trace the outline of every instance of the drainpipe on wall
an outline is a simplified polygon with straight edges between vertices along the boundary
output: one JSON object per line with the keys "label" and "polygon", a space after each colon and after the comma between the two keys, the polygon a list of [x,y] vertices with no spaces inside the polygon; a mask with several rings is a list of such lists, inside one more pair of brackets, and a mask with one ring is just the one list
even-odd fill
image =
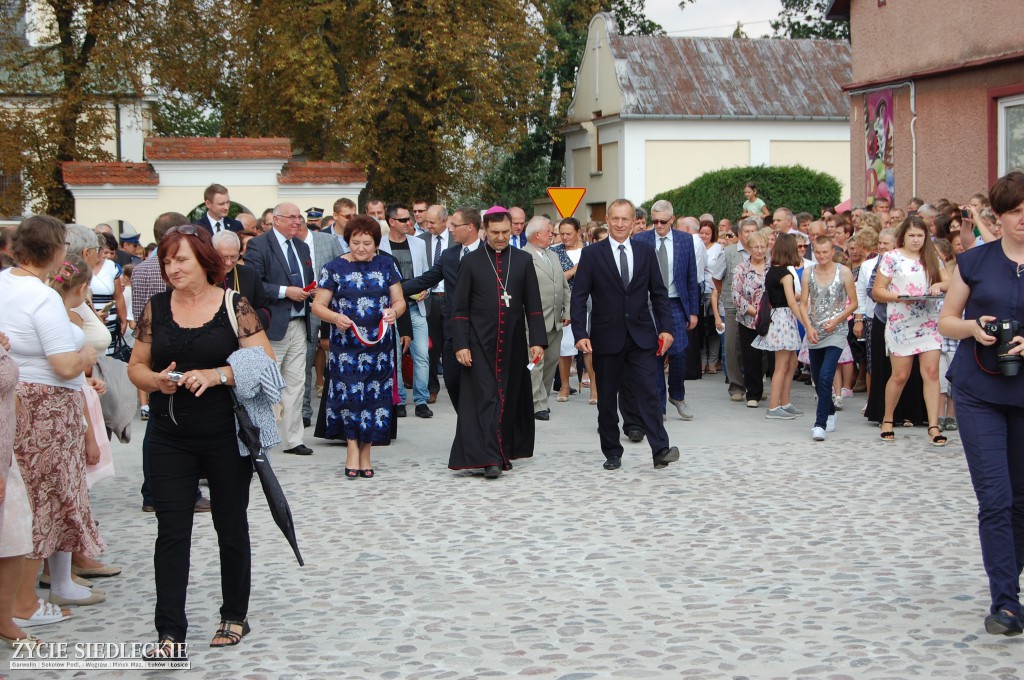
{"label": "drainpipe on wall", "polygon": [[910,109],[912,116],[910,127],[912,145],[912,196],[918,196],[917,185],[917,149],[916,126],[917,115],[916,106],[916,84],[913,80],[879,86],[852,90],[848,92],[851,97],[888,89],[894,89],[902,87],[908,87],[910,96]]}

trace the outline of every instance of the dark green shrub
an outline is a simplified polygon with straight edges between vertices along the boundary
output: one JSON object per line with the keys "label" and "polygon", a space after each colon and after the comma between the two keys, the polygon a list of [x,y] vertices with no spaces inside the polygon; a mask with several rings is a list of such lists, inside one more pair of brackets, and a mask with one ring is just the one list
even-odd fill
{"label": "dark green shrub", "polygon": [[717,219],[726,218],[735,221],[741,213],[744,200],[743,188],[748,181],[758,185],[759,196],[772,212],[782,205],[796,212],[805,212],[818,216],[823,205],[837,205],[841,200],[841,183],[830,175],[800,166],[761,166],[727,168],[706,173],[686,185],[657,195],[641,205],[648,210],[655,201],[664,199],[672,203],[677,216],[687,215],[696,216],[706,212],[711,213]]}

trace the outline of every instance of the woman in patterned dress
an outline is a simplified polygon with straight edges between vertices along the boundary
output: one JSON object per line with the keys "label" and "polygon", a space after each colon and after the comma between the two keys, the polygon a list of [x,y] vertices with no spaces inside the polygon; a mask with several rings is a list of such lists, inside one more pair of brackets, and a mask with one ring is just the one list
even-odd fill
{"label": "woman in patterned dress", "polygon": [[372,478],[375,473],[370,460],[371,446],[376,443],[387,443],[391,439],[395,382],[394,338],[388,327],[407,310],[400,275],[393,259],[376,253],[381,239],[380,224],[371,218],[356,215],[345,227],[345,237],[350,249],[349,253],[328,263],[323,272],[312,306],[313,314],[331,326],[327,371],[325,375],[326,433],[327,438],[345,438],[347,442],[346,479]]}
{"label": "woman in patterned dress", "polygon": [[914,356],[918,355],[931,442],[934,446],[943,446],[947,440],[937,425],[939,390],[938,371],[941,340],[938,330],[939,305],[933,300],[900,300],[901,296],[917,297],[943,294],[948,285],[948,274],[942,265],[930,238],[927,226],[921,218],[912,215],[902,223],[896,235],[896,248],[879,259],[872,295],[876,301],[887,303],[886,345],[890,355],[892,374],[886,385],[885,409],[880,436],[885,441],[894,441],[895,434],[892,428],[895,409],[911,371]]}
{"label": "woman in patterned dress", "polygon": [[[559,223],[557,232],[561,243],[554,245],[551,249],[557,256],[571,290],[583,246],[580,222],[574,218],[568,216]],[[578,353],[570,325],[563,328],[563,334],[560,348],[559,369],[559,378],[560,386],[557,401],[566,402],[571,394],[570,373],[573,362]],[[588,377],[584,379],[584,373],[578,363],[577,370],[581,392],[584,387],[591,387],[590,404],[596,404],[597,396],[596,385],[592,378],[593,372],[590,355],[584,355],[584,366]]]}
{"label": "woman in patterned dress", "polygon": [[765,417],[769,419],[791,419],[804,413],[791,404],[790,392],[797,361],[797,352],[802,344],[797,322],[803,322],[795,285],[796,278],[792,268],[802,266],[802,259],[798,253],[796,237],[790,234],[778,235],[771,251],[771,266],[765,276],[765,292],[771,305],[771,322],[767,334],[754,339],[751,346],[757,349],[774,352],[775,363],[770,389],[769,408]]}

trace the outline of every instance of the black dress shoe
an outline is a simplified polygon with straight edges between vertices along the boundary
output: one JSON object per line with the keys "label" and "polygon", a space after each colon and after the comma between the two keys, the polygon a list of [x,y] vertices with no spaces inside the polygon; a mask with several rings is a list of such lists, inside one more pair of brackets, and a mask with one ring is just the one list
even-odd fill
{"label": "black dress shoe", "polygon": [[613,458],[609,458],[604,462],[603,467],[606,470],[615,470],[621,468],[621,457],[617,457]]}
{"label": "black dress shoe", "polygon": [[311,418],[307,417],[303,417],[303,424],[304,428],[312,427],[312,423]]}
{"label": "black dress shoe", "polygon": [[985,628],[988,633],[993,634],[1001,634],[1009,637],[1019,635],[1024,631],[1020,618],[1006,610],[1001,610],[993,614],[988,615],[985,619]]}
{"label": "black dress shoe", "polygon": [[545,421],[549,421],[550,417],[550,410],[543,410],[535,412],[534,417],[537,420]]}
{"label": "black dress shoe", "polygon": [[494,479],[500,477],[502,474],[502,470],[497,466],[486,466],[484,469],[484,477],[490,479]]}
{"label": "black dress shoe", "polygon": [[304,456],[313,455],[313,450],[303,444],[297,446],[283,451],[285,453]]}
{"label": "black dress shoe", "polygon": [[642,441],[645,437],[645,433],[639,429],[635,428],[627,431],[626,433],[629,440],[634,443],[638,443]]}
{"label": "black dress shoe", "polygon": [[670,447],[662,450],[653,456],[653,463],[655,468],[665,468],[671,462],[679,461],[680,454],[677,447]]}
{"label": "black dress shoe", "polygon": [[423,418],[431,418],[433,414],[432,410],[425,404],[420,404],[415,406],[415,416]]}
{"label": "black dress shoe", "polygon": [[407,411],[405,405],[397,405],[395,408],[395,416],[400,418],[407,417]]}

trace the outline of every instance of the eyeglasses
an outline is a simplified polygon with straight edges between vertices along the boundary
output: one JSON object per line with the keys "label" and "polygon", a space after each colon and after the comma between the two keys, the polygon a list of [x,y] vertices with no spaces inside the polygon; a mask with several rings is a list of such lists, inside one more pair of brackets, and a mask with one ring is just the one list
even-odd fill
{"label": "eyeglasses", "polygon": [[651,222],[655,225],[664,225],[669,224],[674,220],[670,219],[660,220],[658,219],[652,219]]}
{"label": "eyeglasses", "polygon": [[398,218],[400,217],[394,217],[390,218],[401,223],[408,223],[411,219],[410,217]]}
{"label": "eyeglasses", "polygon": [[191,235],[193,236],[197,234],[197,226],[189,224],[171,228],[167,231],[165,235],[169,235],[176,232],[185,235]]}
{"label": "eyeglasses", "polygon": [[280,217],[289,220],[295,221],[302,220],[302,216],[298,214],[294,215],[287,215],[273,214],[274,217]]}
{"label": "eyeglasses", "polygon": [[415,214],[423,213],[427,211],[424,209],[415,209],[415,208],[411,211]]}

